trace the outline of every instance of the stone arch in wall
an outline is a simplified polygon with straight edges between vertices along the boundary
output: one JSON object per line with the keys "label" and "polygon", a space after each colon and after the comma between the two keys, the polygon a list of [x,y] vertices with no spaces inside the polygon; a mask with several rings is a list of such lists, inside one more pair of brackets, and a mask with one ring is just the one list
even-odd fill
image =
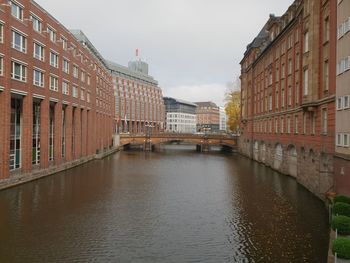
{"label": "stone arch in wall", "polygon": [[281,144],[277,143],[275,146],[274,155],[274,159],[273,168],[277,170],[281,170],[280,169],[282,165],[283,157],[283,148]]}
{"label": "stone arch in wall", "polygon": [[253,148],[253,159],[257,161],[259,161],[259,143],[258,141],[254,141]]}
{"label": "stone arch in wall", "polygon": [[287,150],[288,155],[287,159],[288,167],[288,174],[294,177],[297,177],[298,169],[297,151],[295,146],[293,145],[289,145]]}
{"label": "stone arch in wall", "polygon": [[260,144],[260,154],[259,152],[260,157],[260,161],[264,163],[265,163],[267,154],[266,145],[264,141],[263,140]]}

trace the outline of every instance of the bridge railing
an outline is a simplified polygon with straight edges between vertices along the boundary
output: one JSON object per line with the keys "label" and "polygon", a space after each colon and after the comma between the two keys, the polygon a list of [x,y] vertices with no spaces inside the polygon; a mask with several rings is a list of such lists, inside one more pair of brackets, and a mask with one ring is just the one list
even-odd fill
{"label": "bridge railing", "polygon": [[138,138],[144,137],[148,137],[167,138],[208,138],[227,139],[234,139],[238,137],[239,136],[234,135],[234,136],[226,134],[215,134],[211,133],[203,134],[183,133],[152,133],[148,134],[144,133],[138,133],[136,134],[120,134],[121,138],[140,137]]}

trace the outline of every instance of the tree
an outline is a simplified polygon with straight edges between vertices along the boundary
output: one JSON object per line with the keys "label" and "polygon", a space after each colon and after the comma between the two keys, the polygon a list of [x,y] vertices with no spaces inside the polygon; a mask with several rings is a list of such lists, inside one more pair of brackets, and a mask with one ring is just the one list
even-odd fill
{"label": "tree", "polygon": [[227,121],[228,128],[233,132],[237,132],[239,130],[240,124],[241,104],[240,105],[241,98],[240,83],[240,79],[237,77],[235,82],[229,85],[228,90],[226,93],[226,98],[225,111],[227,115],[228,120]]}

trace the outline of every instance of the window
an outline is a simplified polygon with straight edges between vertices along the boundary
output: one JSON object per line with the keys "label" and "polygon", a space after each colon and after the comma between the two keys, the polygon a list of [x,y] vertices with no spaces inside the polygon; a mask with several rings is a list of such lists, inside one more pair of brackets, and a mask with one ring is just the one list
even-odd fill
{"label": "window", "polygon": [[330,41],[329,40],[330,32],[330,28],[329,17],[326,17],[324,21],[324,42]]}
{"label": "window", "polygon": [[58,78],[54,76],[51,75],[50,78],[50,90],[57,91],[58,91]]}
{"label": "window", "polygon": [[73,68],[73,76],[76,78],[78,78],[78,67],[74,65]]}
{"label": "window", "polygon": [[62,84],[62,93],[66,95],[69,95],[69,85],[67,81],[63,81]]}
{"label": "window", "polygon": [[279,93],[277,89],[276,88],[275,102],[275,108],[278,109],[279,107]]}
{"label": "window", "polygon": [[0,23],[0,43],[4,43],[4,25]]}
{"label": "window", "polygon": [[302,130],[302,134],[307,134],[307,113],[303,113],[303,123]]}
{"label": "window", "polygon": [[288,61],[288,74],[291,75],[293,70],[293,65],[291,57]]}
{"label": "window", "polygon": [[61,37],[62,45],[63,49],[66,50],[67,50],[68,46],[68,44],[67,39],[66,39],[63,37]]}
{"label": "window", "polygon": [[84,82],[85,82],[85,72],[83,71],[81,71],[81,81]]}
{"label": "window", "polygon": [[314,135],[315,135],[316,131],[316,114],[313,112],[310,113],[311,127],[311,134]]}
{"label": "window", "polygon": [[291,106],[292,104],[292,88],[290,85],[288,88],[288,106]]}
{"label": "window", "polygon": [[40,87],[44,87],[44,73],[42,71],[35,69],[33,71],[33,84]]}
{"label": "window", "polygon": [[91,82],[91,78],[89,74],[87,77],[87,83],[89,86]]}
{"label": "window", "polygon": [[349,134],[343,134],[343,146],[345,147],[349,147]]}
{"label": "window", "polygon": [[287,118],[287,133],[290,134],[291,132],[291,120],[289,115]]}
{"label": "window", "polygon": [[63,72],[65,72],[65,73],[69,74],[69,64],[68,60],[64,59],[63,58],[62,67]]}
{"label": "window", "polygon": [[343,97],[339,97],[337,100],[337,110],[342,110],[343,108],[343,104],[342,106],[343,102],[342,104],[343,100]]}
{"label": "window", "polygon": [[49,37],[51,42],[56,42],[57,37],[56,34],[55,30],[49,27],[48,26],[47,31],[49,35]]}
{"label": "window", "polygon": [[294,118],[294,133],[297,134],[298,134],[298,124],[299,126],[298,119],[298,115],[295,115]]}
{"label": "window", "polygon": [[336,146],[342,147],[341,146],[343,145],[342,141],[343,137],[341,133],[337,133],[336,140]]}
{"label": "window", "polygon": [[11,15],[16,18],[20,20],[23,20],[23,8],[17,4],[11,1],[10,3],[11,5]]}
{"label": "window", "polygon": [[0,76],[3,76],[4,71],[3,70],[4,68],[3,63],[3,59],[4,61],[3,57],[0,57]]}
{"label": "window", "polygon": [[44,61],[44,47],[39,44],[35,42],[34,43],[34,58],[38,59],[39,60]]}
{"label": "window", "polygon": [[73,86],[73,93],[72,94],[74,98],[77,98],[78,96],[78,90],[77,86]]}
{"label": "window", "polygon": [[282,79],[286,78],[285,77],[285,64],[282,64],[282,74],[281,72],[282,76]]}
{"label": "window", "polygon": [[304,35],[304,53],[309,52],[309,32],[305,32]]}
{"label": "window", "polygon": [[269,94],[269,111],[272,111],[272,94]]}
{"label": "window", "polygon": [[283,134],[284,132],[284,119],[282,116],[280,119],[280,133]]}
{"label": "window", "polygon": [[25,65],[13,61],[12,64],[12,68],[11,75],[12,79],[13,79],[25,82],[26,80],[26,70],[27,70]]}
{"label": "window", "polygon": [[285,92],[284,87],[281,91],[281,107],[284,108],[285,106]]}
{"label": "window", "polygon": [[50,52],[50,65],[54,67],[58,68],[58,54],[54,53],[55,52]]}
{"label": "window", "polygon": [[83,100],[85,100],[84,89],[81,89],[80,93],[81,97],[80,99]]}
{"label": "window", "polygon": [[337,75],[339,75],[346,71],[350,69],[350,56],[345,58],[344,58],[339,61],[337,65]]}
{"label": "window", "polygon": [[329,64],[327,59],[324,63],[324,91],[328,91],[329,89]]}
{"label": "window", "polygon": [[350,106],[349,102],[349,98],[350,96],[348,95],[344,96],[343,97],[343,101],[342,99],[343,103],[342,107],[343,105],[343,109],[348,109]]}
{"label": "window", "polygon": [[322,134],[327,134],[328,118],[327,108],[323,108],[322,111]]}
{"label": "window", "polygon": [[33,15],[30,16],[32,22],[33,28],[36,31],[40,33],[42,32],[42,24],[41,20],[37,17]]}
{"label": "window", "polygon": [[299,70],[300,59],[300,55],[298,52],[296,55],[295,65],[295,69],[296,71]]}
{"label": "window", "polygon": [[309,85],[308,80],[308,69],[305,69],[303,73],[303,95],[306,96],[308,95],[308,83]]}
{"label": "window", "polygon": [[275,133],[278,133],[278,118],[275,118]]}
{"label": "window", "polygon": [[25,53],[26,51],[26,38],[22,35],[19,33],[15,31],[12,31],[12,48],[13,48],[21,52]]}
{"label": "window", "polygon": [[90,103],[90,93],[88,91],[87,96],[87,102]]}

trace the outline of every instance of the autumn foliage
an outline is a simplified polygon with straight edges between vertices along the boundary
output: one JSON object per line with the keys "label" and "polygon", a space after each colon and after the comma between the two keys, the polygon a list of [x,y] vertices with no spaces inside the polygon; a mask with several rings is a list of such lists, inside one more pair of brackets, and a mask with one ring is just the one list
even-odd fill
{"label": "autumn foliage", "polygon": [[226,100],[225,111],[227,115],[227,125],[230,131],[234,132],[238,132],[240,125],[240,116],[241,110],[240,101],[241,99],[240,84],[238,79],[234,85],[232,85],[232,86],[226,94]]}

